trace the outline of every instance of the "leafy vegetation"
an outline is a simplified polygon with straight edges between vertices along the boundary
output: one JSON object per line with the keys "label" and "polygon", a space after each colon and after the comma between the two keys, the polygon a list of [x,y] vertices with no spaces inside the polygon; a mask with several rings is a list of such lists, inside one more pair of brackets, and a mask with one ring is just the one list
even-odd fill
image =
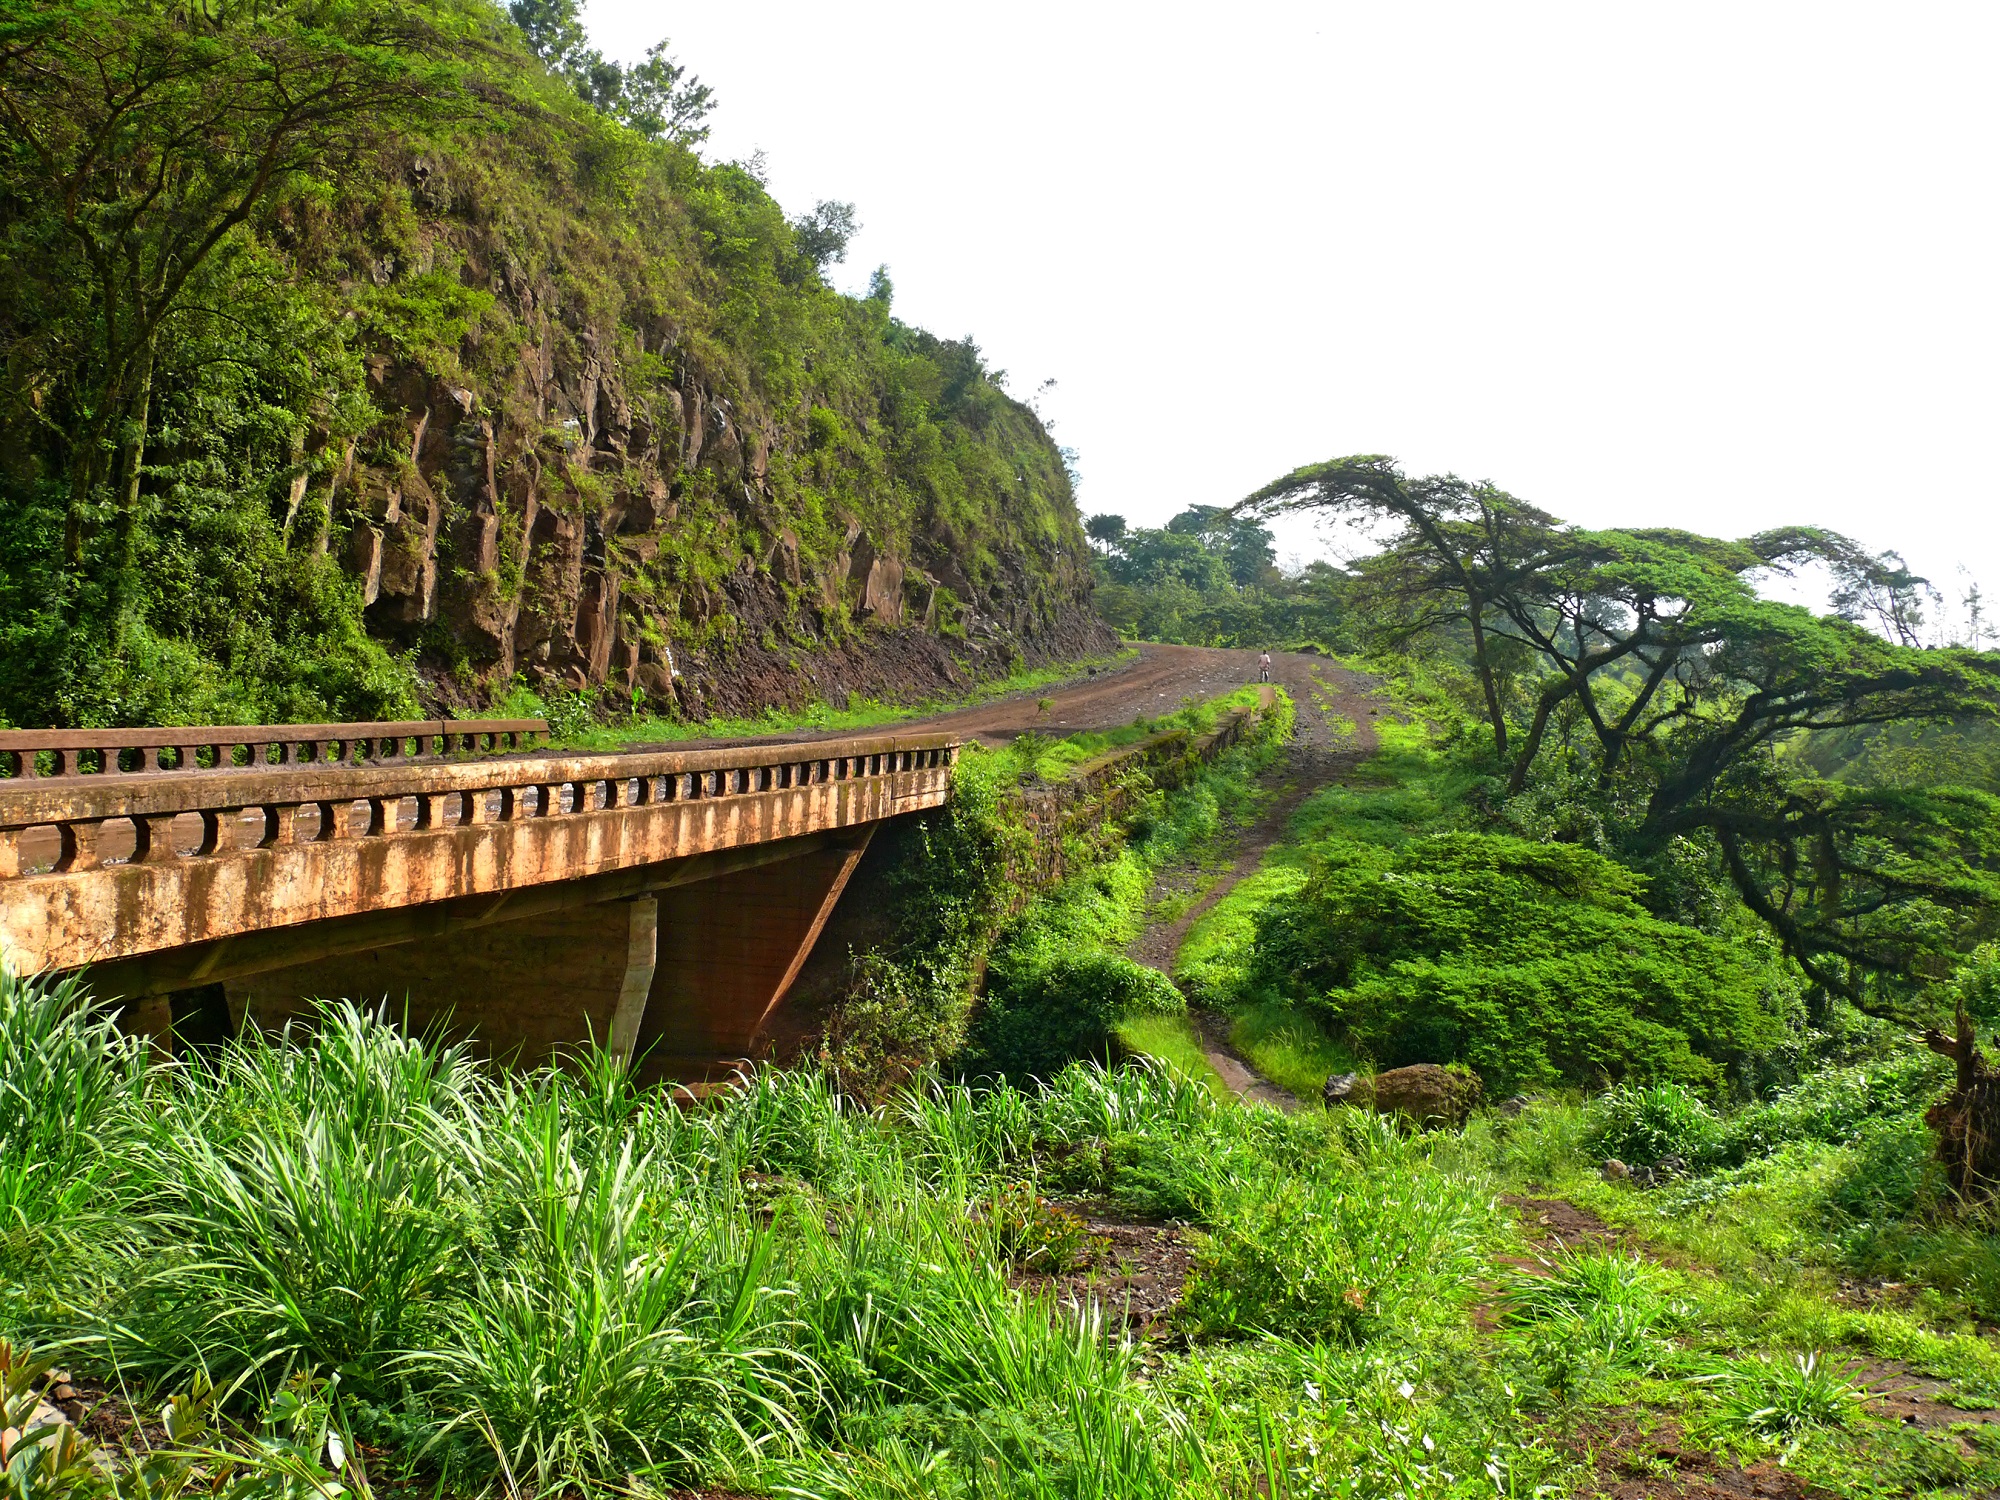
{"label": "leafy vegetation", "polygon": [[[938,686],[1086,649],[1084,546],[1060,454],[971,343],[941,341],[896,320],[886,273],[859,299],[825,285],[855,221],[847,204],[787,220],[751,165],[704,162],[695,152],[713,97],[661,48],[627,67],[585,45],[573,3],[371,0],[192,7],[96,0],[92,4],[0,6],[0,253],[13,273],[0,290],[0,621],[0,720],[18,724],[374,719],[491,701],[522,674],[538,692],[617,685],[601,708],[645,695],[656,715],[698,719],[835,694],[813,657],[871,643],[866,628],[921,630]],[[763,674],[747,692],[731,661],[748,655]]]}
{"label": "leafy vegetation", "polygon": [[1137,767],[1122,774],[1130,812],[1063,851],[1070,876],[1054,889],[1022,901],[1015,884],[1036,866],[1036,835],[1023,819],[1023,791],[1042,791],[1094,756],[1156,735],[1206,733],[1225,714],[1258,703],[1252,688],[1185,705],[1167,718],[1054,742],[1024,735],[1003,751],[966,748],[954,772],[954,798],[948,808],[890,829],[887,864],[894,873],[883,895],[895,915],[885,942],[858,959],[854,988],[830,1020],[820,1059],[859,1095],[878,1096],[886,1086],[943,1061],[967,1076],[1050,1077],[1070,1060],[1116,1054],[1115,1036],[1129,1020],[1175,1016],[1184,1008],[1171,983],[1121,956],[1142,920],[1152,870],[1214,840],[1231,817],[1252,803],[1248,769],[1269,759],[1291,722],[1287,700],[1258,715],[1250,738],[1162,791]]}
{"label": "leafy vegetation", "polygon": [[[918,1079],[873,1110],[856,1107],[816,1075],[768,1073],[699,1109],[636,1088],[619,1065],[588,1050],[558,1069],[506,1075],[336,1004],[287,1037],[246,1037],[210,1061],[148,1065],[70,992],[9,978],[0,992],[6,1034],[38,1040],[0,1056],[0,1089],[46,1099],[56,1087],[109,1101],[80,1129],[60,1115],[20,1162],[96,1159],[98,1232],[16,1262],[0,1312],[7,1336],[146,1406],[185,1390],[146,1463],[147,1493],[358,1493],[420,1485],[439,1493],[552,1492],[595,1484],[823,1496],[1202,1496],[1564,1493],[1587,1483],[1586,1438],[1635,1400],[1673,1412],[1718,1452],[1781,1455],[1807,1478],[1852,1492],[1903,1496],[1995,1482],[1998,1456],[1881,1421],[1839,1351],[1893,1353],[1977,1393],[2000,1392],[2000,1363],[1983,1340],[1936,1330],[1908,1311],[1857,1311],[1819,1294],[1590,1251],[1557,1252],[1537,1271],[1492,1188],[1533,1160],[1558,1170],[1581,1105],[1539,1105],[1513,1122],[1483,1118],[1466,1137],[1413,1136],[1359,1112],[1283,1114],[1221,1102],[1203,1086],[1151,1068],[1070,1064],[1044,1086],[967,1088]],[[1103,1212],[1180,1220],[1192,1262],[1172,1321],[1148,1334],[1120,1321],[1128,1274],[1098,1246]],[[87,1495],[127,1493],[75,1437],[14,1449],[15,1470]],[[73,1211],[48,1199],[23,1207],[16,1232],[58,1234]],[[8,1408],[47,1385],[46,1364],[26,1363]],[[1467,1314],[1501,1285],[1487,1333]],[[1628,1215],[1664,1198],[1618,1190]]]}
{"label": "leafy vegetation", "polygon": [[1123,516],[1106,513],[1088,517],[1085,530],[1097,547],[1095,608],[1127,635],[1141,639],[1234,648],[1300,647],[1344,650],[1353,644],[1347,622],[1348,588],[1342,571],[1323,562],[1311,562],[1293,576],[1276,567],[1274,540],[1269,529],[1255,520],[1219,507],[1194,505],[1158,529],[1130,527]]}
{"label": "leafy vegetation", "polygon": [[1649,874],[1674,861],[1711,861],[1821,991],[1888,1014],[1982,938],[2000,894],[1992,879],[2000,849],[2000,806],[1984,793],[1950,785],[1894,788],[1823,781],[1778,750],[1812,736],[1884,724],[1939,724],[2000,713],[2000,656],[1886,639],[1852,620],[1759,599],[1752,574],[1822,562],[1860,588],[1886,569],[1840,536],[1795,526],[1733,543],[1667,531],[1594,531],[1563,524],[1499,490],[1452,479],[1409,480],[1384,459],[1355,457],[1299,470],[1251,496],[1251,508],[1317,510],[1391,528],[1385,547],[1359,567],[1360,591],[1396,638],[1461,634],[1502,782],[1492,795],[1515,800],[1535,790],[1552,815],[1572,825],[1536,831],[1598,840]]}

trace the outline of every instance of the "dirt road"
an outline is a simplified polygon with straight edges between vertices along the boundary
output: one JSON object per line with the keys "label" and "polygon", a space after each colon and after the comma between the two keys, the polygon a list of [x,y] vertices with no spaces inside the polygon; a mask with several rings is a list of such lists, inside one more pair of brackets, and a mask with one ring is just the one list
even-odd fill
{"label": "dirt road", "polygon": [[[1365,678],[1320,657],[1285,652],[1274,656],[1273,677],[1291,695],[1298,710],[1294,736],[1284,755],[1267,766],[1257,779],[1267,798],[1254,821],[1236,835],[1216,857],[1159,871],[1149,901],[1156,908],[1172,896],[1200,892],[1170,920],[1151,920],[1126,952],[1136,961],[1170,974],[1182,943],[1195,923],[1243,879],[1257,870],[1269,849],[1284,836],[1293,814],[1309,794],[1348,775],[1378,747],[1374,724],[1381,707]],[[1198,1013],[1192,1018],[1209,1063],[1237,1096],[1289,1111],[1299,1106],[1295,1097],[1260,1076],[1230,1044],[1228,1017]],[[1247,657],[1254,672],[1254,653],[1214,652],[1212,656]]]}
{"label": "dirt road", "polygon": [[[971,707],[882,726],[886,730],[945,730],[996,748],[1031,730],[1055,736],[1125,727],[1141,715],[1156,717],[1180,708],[1183,697],[1206,698],[1257,680],[1256,651],[1145,644],[1134,661],[1060,685],[1016,694]],[[1308,707],[1322,697],[1335,703],[1334,712],[1352,715],[1354,707],[1339,704],[1355,696],[1354,677],[1324,658],[1296,653],[1274,654],[1273,678],[1299,701],[1302,736],[1331,749],[1321,730],[1307,727]],[[869,731],[790,732],[747,738],[679,742],[679,748],[760,743],[769,740],[816,740]]]}

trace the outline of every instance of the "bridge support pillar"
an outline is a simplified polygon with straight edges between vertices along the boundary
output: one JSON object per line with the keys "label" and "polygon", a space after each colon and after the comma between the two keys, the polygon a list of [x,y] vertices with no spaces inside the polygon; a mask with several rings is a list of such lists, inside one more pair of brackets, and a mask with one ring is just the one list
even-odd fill
{"label": "bridge support pillar", "polygon": [[637,1044],[643,1076],[694,1078],[711,1062],[752,1056],[766,1023],[808,957],[874,831],[870,824],[839,844],[796,858],[669,890],[660,897],[658,962]]}

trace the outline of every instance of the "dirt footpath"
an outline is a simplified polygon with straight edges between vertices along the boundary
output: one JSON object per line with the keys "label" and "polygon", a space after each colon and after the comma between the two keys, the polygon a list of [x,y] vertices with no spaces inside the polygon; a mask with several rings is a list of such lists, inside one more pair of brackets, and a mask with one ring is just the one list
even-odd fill
{"label": "dirt footpath", "polygon": [[[1259,783],[1267,798],[1254,823],[1241,830],[1223,854],[1220,870],[1193,865],[1160,871],[1149,899],[1152,906],[1177,893],[1200,892],[1173,920],[1152,920],[1126,951],[1136,961],[1168,974],[1191,927],[1244,878],[1257,871],[1270,848],[1283,838],[1298,807],[1314,790],[1346,779],[1378,746],[1374,724],[1384,705],[1372,694],[1369,680],[1318,656],[1295,653],[1274,654],[1272,678],[1292,696],[1297,710],[1294,735],[1283,756],[1260,772]],[[1229,1043],[1227,1017],[1197,1014],[1193,1019],[1209,1062],[1237,1096],[1288,1110],[1299,1107],[1297,1099],[1259,1075]],[[1204,655],[1245,659],[1254,674],[1256,653],[1214,652]]]}

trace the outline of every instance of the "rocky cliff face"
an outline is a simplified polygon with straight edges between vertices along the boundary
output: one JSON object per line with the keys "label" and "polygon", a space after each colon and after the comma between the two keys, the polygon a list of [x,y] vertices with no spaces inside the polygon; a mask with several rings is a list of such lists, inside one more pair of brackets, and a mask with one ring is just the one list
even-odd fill
{"label": "rocky cliff face", "polygon": [[[429,292],[460,336],[414,357],[393,321],[366,364],[367,392],[386,419],[297,482],[292,509],[313,515],[363,590],[370,633],[417,656],[429,691],[442,701],[476,707],[518,679],[696,717],[810,700],[924,694],[1115,644],[1089,607],[1090,567],[1062,459],[1032,411],[1005,396],[969,344],[939,342],[890,318],[886,298],[843,298],[782,257],[782,234],[770,234],[776,271],[755,286],[815,342],[809,351],[727,326],[716,303],[743,290],[704,272],[700,219],[671,188],[656,195],[651,234],[610,235],[557,204],[501,217],[473,186],[452,186],[453,164],[419,158],[397,163],[415,219],[392,244],[366,226],[348,297],[414,323],[440,313],[409,305]],[[768,221],[775,206],[735,168],[725,172],[726,206]]]}
{"label": "rocky cliff face", "polygon": [[700,715],[852,693],[912,694],[1110,643],[1090,613],[1088,556],[1060,452],[969,341],[941,341],[896,320],[885,271],[864,298],[837,293],[823,274],[847,231],[788,220],[755,172],[631,130],[538,59],[498,9],[479,3],[340,15],[402,60],[377,62],[402,82],[350,128],[301,136],[279,94],[205,135],[156,98],[146,128],[78,125],[82,99],[144,98],[167,54],[224,90],[225,62],[285,35],[338,77],[353,64],[310,17],[115,6],[46,55],[58,153],[0,156],[0,497],[0,721],[23,724],[325,721],[488,706],[525,686],[584,694],[598,707]]}

